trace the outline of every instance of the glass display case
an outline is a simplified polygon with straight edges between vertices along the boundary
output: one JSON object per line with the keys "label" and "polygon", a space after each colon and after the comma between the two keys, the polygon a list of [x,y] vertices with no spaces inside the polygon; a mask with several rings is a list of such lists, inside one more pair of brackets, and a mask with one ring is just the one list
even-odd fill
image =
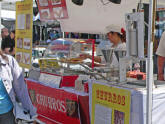
{"label": "glass display case", "polygon": [[41,71],[51,72],[56,73],[62,73],[67,75],[68,74],[76,74],[80,73],[84,74],[92,70],[88,65],[87,67],[87,63],[92,63],[92,60],[88,59],[85,59],[85,60],[81,57],[81,54],[89,54],[94,56],[95,48],[94,41],[92,40],[73,39],[58,39],[53,41],[48,45],[48,46],[44,54],[44,57],[41,59],[39,61]]}

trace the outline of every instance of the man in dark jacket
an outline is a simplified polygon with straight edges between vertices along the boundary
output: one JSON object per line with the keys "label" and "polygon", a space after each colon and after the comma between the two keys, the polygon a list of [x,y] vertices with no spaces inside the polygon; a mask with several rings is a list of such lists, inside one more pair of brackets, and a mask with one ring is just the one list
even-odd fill
{"label": "man in dark jacket", "polygon": [[14,55],[12,54],[15,46],[14,47],[13,41],[10,36],[7,36],[3,38],[2,41],[1,48],[4,53],[7,54]]}

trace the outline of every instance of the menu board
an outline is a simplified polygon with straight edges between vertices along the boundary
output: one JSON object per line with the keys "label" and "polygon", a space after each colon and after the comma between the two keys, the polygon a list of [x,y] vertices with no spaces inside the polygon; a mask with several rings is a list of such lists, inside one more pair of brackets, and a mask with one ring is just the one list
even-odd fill
{"label": "menu board", "polygon": [[33,0],[24,0],[26,1],[16,2],[16,47],[16,56],[15,54],[16,59],[21,67],[26,68],[30,68],[31,64],[32,50],[32,31],[33,19]]}
{"label": "menu board", "polygon": [[40,17],[41,21],[46,21],[60,19],[64,19],[68,18],[67,8],[66,5],[66,1],[64,0],[37,0],[37,4],[39,9]]}

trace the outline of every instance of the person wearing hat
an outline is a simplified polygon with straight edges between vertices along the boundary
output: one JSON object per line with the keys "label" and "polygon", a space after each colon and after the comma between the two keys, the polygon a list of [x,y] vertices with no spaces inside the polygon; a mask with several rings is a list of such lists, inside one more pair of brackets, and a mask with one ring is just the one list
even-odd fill
{"label": "person wearing hat", "polygon": [[[107,26],[105,30],[105,34],[106,33],[109,40],[112,44],[111,48],[113,48],[115,50],[126,50],[126,38],[125,33],[121,27],[116,25],[112,25],[114,24]],[[118,67],[119,62],[118,61],[116,56],[113,52],[112,62],[111,65],[115,66],[113,67]]]}
{"label": "person wearing hat", "polygon": [[[105,32],[107,36],[108,39],[112,45],[111,46],[112,49],[117,50],[117,49],[122,50],[126,50],[125,32],[124,31],[120,26],[115,25],[111,24],[113,25],[110,25],[105,28]],[[94,61],[102,64],[105,65],[106,63],[105,59],[101,51],[102,50],[96,50],[98,51],[96,52],[100,54],[97,54],[98,55],[94,57]],[[112,58],[112,62],[111,65],[115,67],[118,67],[119,62],[118,61],[116,56],[113,52]],[[87,58],[92,59],[92,56],[88,54],[84,54],[79,57],[81,57],[85,59]]]}

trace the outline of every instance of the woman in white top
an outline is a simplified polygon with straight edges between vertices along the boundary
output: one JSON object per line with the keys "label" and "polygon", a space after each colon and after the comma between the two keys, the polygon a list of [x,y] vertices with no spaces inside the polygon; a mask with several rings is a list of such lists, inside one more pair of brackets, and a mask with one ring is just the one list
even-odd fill
{"label": "woman in white top", "polygon": [[[118,50],[116,49],[122,50],[126,50],[125,36],[125,32],[120,28],[122,27],[114,25],[110,25],[106,27],[105,32],[106,33],[109,40],[112,44],[111,48],[114,48],[114,50]],[[102,54],[96,54],[98,55],[94,57],[94,61],[102,64],[106,64],[106,63],[105,59],[101,51],[101,49],[99,53],[100,53]],[[116,55],[113,53],[112,61],[111,65],[115,67],[118,67],[119,62],[118,61]],[[92,56],[88,54],[84,54],[80,56],[85,59],[87,58],[92,59]],[[121,32],[122,30],[122,34]]]}

